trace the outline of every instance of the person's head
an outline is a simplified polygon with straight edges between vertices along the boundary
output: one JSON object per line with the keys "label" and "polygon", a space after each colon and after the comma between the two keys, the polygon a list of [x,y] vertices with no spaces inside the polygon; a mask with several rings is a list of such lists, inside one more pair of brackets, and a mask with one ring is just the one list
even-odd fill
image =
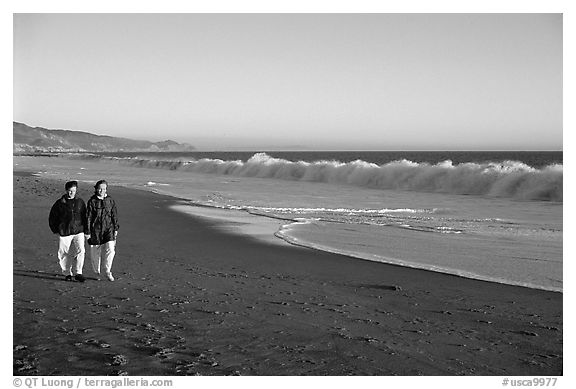
{"label": "person's head", "polygon": [[77,189],[78,184],[77,181],[70,181],[65,184],[66,195],[67,193],[68,198],[72,199],[75,197]]}
{"label": "person's head", "polygon": [[95,184],[94,189],[95,187],[95,193],[98,197],[102,198],[106,197],[107,191],[107,182],[104,180],[100,180]]}

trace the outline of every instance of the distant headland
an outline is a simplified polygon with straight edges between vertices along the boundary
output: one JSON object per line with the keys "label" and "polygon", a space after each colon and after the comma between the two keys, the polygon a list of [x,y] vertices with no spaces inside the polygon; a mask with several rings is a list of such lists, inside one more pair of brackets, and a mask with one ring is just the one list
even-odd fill
{"label": "distant headland", "polygon": [[103,135],[98,135],[86,132],[56,129],[48,129],[40,127],[31,127],[25,124],[17,122],[13,122],[13,153],[79,152],[173,152],[195,151],[195,147],[186,143],[180,143],[170,140],[155,142],[115,137]]}

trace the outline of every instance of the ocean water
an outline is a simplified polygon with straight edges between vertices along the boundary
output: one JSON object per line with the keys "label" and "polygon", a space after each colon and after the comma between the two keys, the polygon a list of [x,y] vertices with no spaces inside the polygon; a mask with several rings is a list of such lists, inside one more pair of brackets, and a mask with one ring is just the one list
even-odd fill
{"label": "ocean water", "polygon": [[359,259],[390,263],[485,280],[562,292],[562,252],[563,164],[561,152],[353,152],[195,153],[133,153],[67,154],[54,157],[14,156],[14,169],[35,171],[42,175],[94,183],[97,179],[106,178],[111,186],[119,185],[173,195],[185,200],[175,209],[202,217],[212,217],[245,227],[245,232],[258,237],[348,255]]}

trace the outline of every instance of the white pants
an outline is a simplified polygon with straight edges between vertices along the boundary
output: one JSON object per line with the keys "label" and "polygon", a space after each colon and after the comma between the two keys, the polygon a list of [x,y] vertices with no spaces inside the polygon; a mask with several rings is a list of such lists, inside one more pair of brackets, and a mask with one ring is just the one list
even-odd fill
{"label": "white pants", "polygon": [[110,273],[113,261],[115,254],[115,245],[116,241],[110,241],[101,245],[90,245],[90,254],[92,266],[95,273],[100,274],[100,268],[101,262],[106,273]]}
{"label": "white pants", "polygon": [[66,275],[82,274],[85,255],[85,238],[84,233],[79,233],[75,235],[65,236],[60,236],[59,239],[58,257],[62,272]]}

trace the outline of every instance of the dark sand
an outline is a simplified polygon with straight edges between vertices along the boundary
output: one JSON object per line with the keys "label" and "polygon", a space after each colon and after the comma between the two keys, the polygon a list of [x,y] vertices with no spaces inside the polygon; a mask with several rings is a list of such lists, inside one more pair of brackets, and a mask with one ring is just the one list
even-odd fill
{"label": "dark sand", "polygon": [[[108,192],[117,200],[121,226],[113,271],[117,282],[89,280],[85,283],[65,282],[56,260],[57,239],[48,228],[47,217],[52,203],[63,193],[63,182],[14,173],[13,330],[13,374],[18,375],[436,375],[563,375],[563,345],[562,294],[504,285],[359,260],[302,248],[266,244],[246,237],[223,233],[210,222],[166,209],[178,199],[111,186]],[[86,201],[91,194],[91,187],[80,187],[78,194]],[[88,255],[84,267],[84,275],[93,278]]]}

